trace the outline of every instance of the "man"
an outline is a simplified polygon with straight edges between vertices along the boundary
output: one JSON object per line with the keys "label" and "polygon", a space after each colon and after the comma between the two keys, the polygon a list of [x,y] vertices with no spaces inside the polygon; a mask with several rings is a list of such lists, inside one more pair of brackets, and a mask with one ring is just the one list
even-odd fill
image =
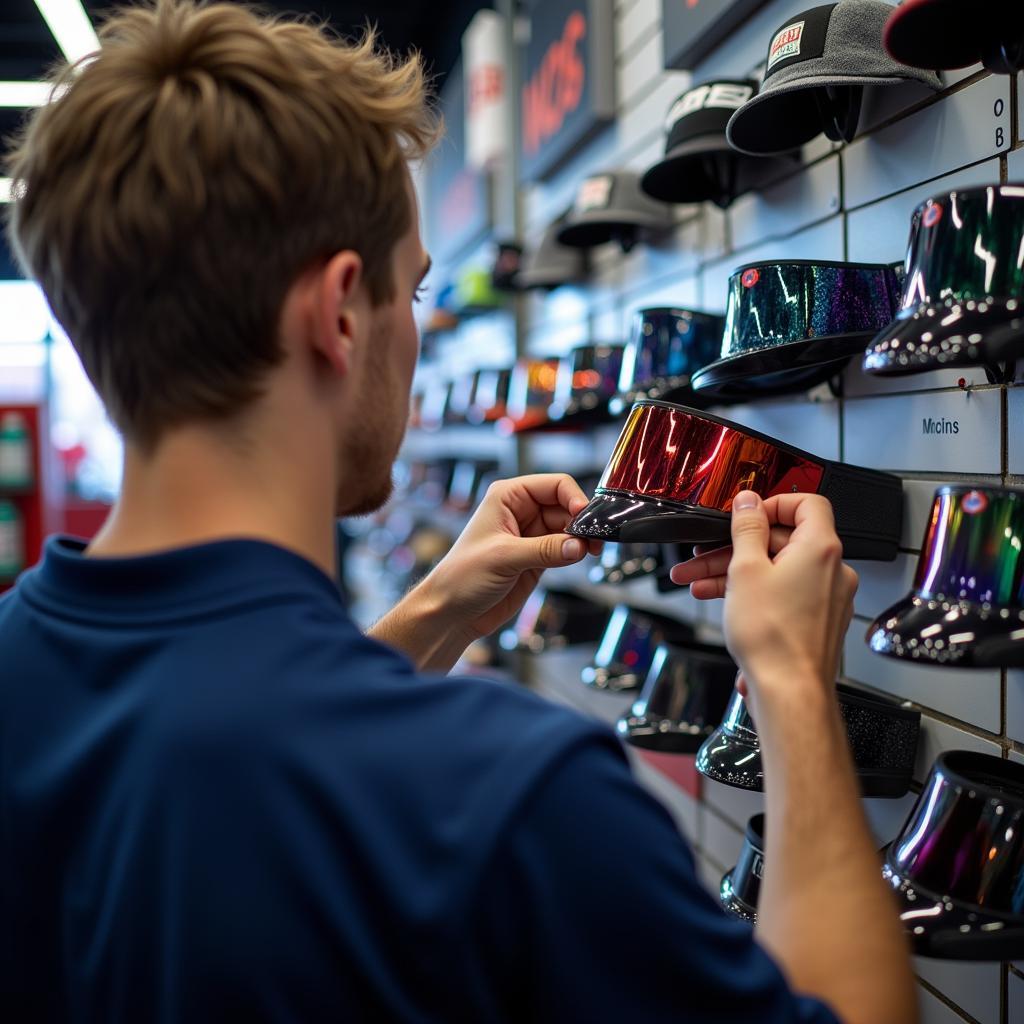
{"label": "man", "polygon": [[586,498],[566,475],[528,477],[495,485],[448,558],[366,637],[349,619],[331,578],[334,517],[371,511],[388,497],[418,345],[410,304],[427,267],[406,165],[435,139],[420,67],[330,39],[314,27],[263,20],[241,6],[162,0],[117,16],[105,29],[101,54],[64,78],[68,90],[37,113],[9,163],[15,186],[11,236],[75,345],[126,444],[123,491],[108,522],[90,546],[56,539],[0,607],[0,1013],[11,1022],[624,1021],[909,1024],[916,1018],[908,957],[864,822],[832,688],[856,579],[841,559],[828,504],[815,496],[735,497],[732,550],[709,552],[675,571],[699,598],[726,595],[725,629],[757,717],[768,781],[768,843],[758,936],[725,916],[697,882],[692,856],[661,807],[636,786],[609,731],[514,687],[444,675],[470,640],[490,631],[518,610],[544,568],[576,562],[585,550],[561,531]]}

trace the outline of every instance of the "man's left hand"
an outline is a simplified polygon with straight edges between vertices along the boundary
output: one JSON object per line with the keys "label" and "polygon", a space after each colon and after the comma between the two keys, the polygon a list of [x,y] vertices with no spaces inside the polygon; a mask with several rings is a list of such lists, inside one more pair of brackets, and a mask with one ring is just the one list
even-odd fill
{"label": "man's left hand", "polygon": [[565,535],[565,526],[588,504],[588,497],[568,474],[536,474],[494,482],[454,546],[421,585],[430,589],[462,627],[468,642],[492,632],[519,612],[545,569],[566,566],[580,561],[588,552],[598,553],[601,545]]}
{"label": "man's left hand", "polygon": [[588,552],[599,553],[601,543],[569,537],[563,531],[574,516],[586,506],[588,499],[576,482],[566,474],[538,474],[495,482],[490,488],[456,543],[435,569],[369,631],[372,636],[405,652],[421,670],[448,671],[471,642],[491,633],[519,612],[544,570],[578,563]]}

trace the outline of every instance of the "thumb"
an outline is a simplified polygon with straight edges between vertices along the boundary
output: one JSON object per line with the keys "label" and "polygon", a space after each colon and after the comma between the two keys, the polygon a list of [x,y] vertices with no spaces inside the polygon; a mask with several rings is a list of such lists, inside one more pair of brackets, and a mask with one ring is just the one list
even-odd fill
{"label": "thumb", "polygon": [[544,536],[533,538],[519,538],[508,546],[507,567],[520,572],[531,570],[566,566],[580,561],[588,551],[584,541],[561,534],[549,534]]}
{"label": "thumb", "polygon": [[736,495],[732,503],[731,532],[733,547],[733,560],[767,560],[770,535],[770,526],[763,502],[754,491],[744,490]]}

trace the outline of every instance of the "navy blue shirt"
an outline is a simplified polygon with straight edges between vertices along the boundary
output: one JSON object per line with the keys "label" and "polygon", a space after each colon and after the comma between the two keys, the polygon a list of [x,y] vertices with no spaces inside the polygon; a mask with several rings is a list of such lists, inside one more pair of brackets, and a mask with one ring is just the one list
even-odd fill
{"label": "navy blue shirt", "polygon": [[333,582],[300,556],[262,542],[233,540],[131,559],[88,559],[75,541],[50,541],[43,559],[0,604],[0,1018],[19,1024],[42,1021],[108,1024],[363,1021],[667,1021],[695,1024],[835,1024],[834,1016],[817,1002],[794,996],[746,926],[727,918],[699,885],[690,852],[664,810],[636,784],[610,731],[518,688],[483,680],[418,674],[405,657],[363,635],[348,616]]}

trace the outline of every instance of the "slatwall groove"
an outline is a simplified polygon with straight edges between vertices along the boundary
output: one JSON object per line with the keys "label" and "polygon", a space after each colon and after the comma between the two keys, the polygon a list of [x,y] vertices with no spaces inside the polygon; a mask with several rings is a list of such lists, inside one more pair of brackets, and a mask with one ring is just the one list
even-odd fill
{"label": "slatwall groove", "polygon": [[922,1006],[923,1015],[921,1024],[961,1024],[983,1024],[975,1018],[970,1016],[948,998],[937,988],[919,978],[919,984],[925,993],[939,1004],[946,1012],[947,1016],[936,1016],[933,1008]]}
{"label": "slatwall groove", "polygon": [[639,31],[626,48],[616,54],[616,64],[626,64],[641,50],[654,39],[661,39],[661,23],[655,22]]}

